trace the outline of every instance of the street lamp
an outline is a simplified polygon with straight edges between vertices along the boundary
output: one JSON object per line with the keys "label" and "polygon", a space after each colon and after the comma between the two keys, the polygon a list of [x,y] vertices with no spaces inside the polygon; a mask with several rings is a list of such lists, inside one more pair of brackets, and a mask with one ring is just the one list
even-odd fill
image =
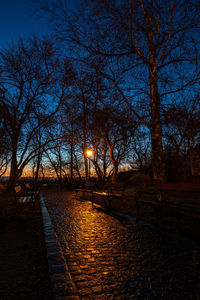
{"label": "street lamp", "polygon": [[90,158],[93,154],[93,151],[88,149],[86,152],[87,158],[88,156],[89,164],[89,174],[88,178],[90,182]]}

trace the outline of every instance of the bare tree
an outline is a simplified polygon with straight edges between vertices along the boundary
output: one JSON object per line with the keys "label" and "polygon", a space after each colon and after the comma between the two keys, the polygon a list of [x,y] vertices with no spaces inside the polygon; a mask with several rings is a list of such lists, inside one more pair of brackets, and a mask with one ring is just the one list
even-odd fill
{"label": "bare tree", "polygon": [[55,174],[56,174],[59,183],[60,189],[62,186],[63,178],[65,177],[67,173],[67,169],[66,168],[69,164],[68,160],[67,162],[65,156],[65,152],[63,148],[63,144],[61,143],[57,143],[57,144],[54,148],[50,150],[45,153]]}
{"label": "bare tree", "polygon": [[[80,141],[80,137],[78,133],[80,133],[80,127],[79,129],[80,122],[78,122],[79,114],[79,103],[77,103],[77,101],[76,96],[75,96],[70,99],[71,101],[65,104],[62,111],[60,118],[61,122],[60,121],[63,132],[64,137],[63,142],[65,145],[65,150],[66,154],[64,155],[68,156],[69,165],[70,171],[70,181],[73,182],[76,172],[80,178],[79,164],[77,159],[76,152],[77,145]],[[77,88],[73,88],[74,92],[73,94],[76,95],[76,89]],[[76,83],[75,86],[76,87]]]}
{"label": "bare tree", "polygon": [[119,165],[124,158],[127,154],[130,148],[128,146],[130,142],[130,139],[135,129],[136,125],[133,121],[128,118],[128,113],[123,108],[123,111],[120,104],[114,106],[107,103],[104,107],[96,109],[94,113],[94,120],[92,124],[92,131],[94,136],[93,140],[96,136],[97,142],[99,138],[103,139],[107,146],[109,153],[110,159],[112,163],[113,170],[112,171],[112,179],[113,183],[115,183],[117,176]]}
{"label": "bare tree", "polygon": [[158,183],[165,180],[165,167],[163,158],[162,129],[160,110],[162,106],[173,102],[178,93],[183,93],[191,87],[196,90],[199,79],[199,67],[198,58],[199,54],[198,35],[200,16],[199,3],[195,0],[175,0],[165,1],[155,0],[151,1],[145,0],[136,0],[112,1],[108,0],[94,1],[87,0],[81,8],[81,13],[71,18],[63,1],[40,2],[40,6],[48,15],[55,27],[57,36],[60,41],[76,46],[73,55],[78,57],[86,64],[97,61],[96,66],[102,69],[102,73],[118,90],[126,103],[137,118],[139,122],[147,126],[151,134],[152,158],[154,182]]}
{"label": "bare tree", "polygon": [[194,175],[193,164],[194,154],[198,160],[198,156],[195,149],[197,149],[200,142],[200,118],[199,101],[195,99],[192,101],[188,99],[187,102],[183,101],[178,104],[172,106],[167,110],[166,110],[164,115],[165,119],[165,130],[166,148],[171,150],[170,152],[173,152],[174,156],[174,160],[179,161],[180,167],[182,164],[182,170],[184,171],[185,179],[190,172],[190,175]]}
{"label": "bare tree", "polygon": [[94,100],[91,92],[92,88],[91,84],[92,80],[91,74],[84,73],[81,69],[80,71],[77,75],[75,85],[74,87],[76,88],[74,103],[76,103],[76,124],[77,128],[76,132],[76,136],[78,136],[78,141],[81,149],[84,165],[86,182],[87,181],[89,180],[89,172],[88,165],[87,150],[90,146],[89,144],[90,134],[89,125],[91,121],[92,108],[93,108]]}
{"label": "bare tree", "polygon": [[137,130],[131,144],[132,148],[132,151],[130,151],[130,157],[128,161],[133,169],[136,169],[141,172],[144,173],[148,172],[151,166],[151,158],[150,139],[149,134],[141,129]]}
{"label": "bare tree", "polygon": [[[32,140],[31,147],[32,151],[36,150],[32,160],[29,162],[33,164],[32,165],[33,179],[35,188],[39,187],[38,186],[38,182],[40,174],[40,171],[42,174],[42,167],[43,169],[42,160],[45,151],[50,148],[51,149],[57,146],[54,143],[54,139],[52,135],[50,132],[55,130],[55,128],[51,125],[55,125],[52,119],[48,120],[50,121],[44,124],[39,128],[38,129],[37,134],[34,135]],[[46,147],[43,147],[43,144],[46,144]],[[43,116],[41,112],[40,117]],[[57,133],[55,137],[58,137]],[[58,138],[55,138],[56,142]]]}
{"label": "bare tree", "polygon": [[4,175],[6,172],[8,168],[8,165],[10,157],[10,142],[7,135],[6,134],[5,128],[0,126],[0,134],[1,138],[0,149],[0,177]]}
{"label": "bare tree", "polygon": [[[68,98],[67,90],[69,83],[69,65],[66,60],[60,63],[56,55],[56,49],[52,42],[44,39],[40,40],[34,38],[24,42],[19,41],[19,43],[10,47],[2,52],[0,57],[2,70],[0,77],[0,84],[4,89],[4,93],[0,100],[1,110],[0,112],[3,119],[6,130],[11,142],[11,159],[10,174],[8,186],[8,190],[12,190],[17,180],[21,175],[25,166],[37,155],[38,151],[41,151],[47,148],[52,141],[45,138],[37,148],[33,147],[33,140],[35,135],[37,135],[41,127],[48,126],[50,120],[58,111],[63,101]],[[51,139],[60,138],[55,135]]]}
{"label": "bare tree", "polygon": [[94,166],[98,179],[99,182],[103,182],[103,183],[109,180],[112,176],[113,170],[112,163],[110,159],[109,151],[107,143],[105,139],[97,133],[95,129],[93,129],[91,134],[92,134],[91,142],[94,153],[92,160],[91,160]]}
{"label": "bare tree", "polygon": [[[8,164],[10,159],[10,140],[8,134],[7,134],[5,125],[3,119],[2,115],[0,113],[0,135],[1,139],[0,148],[0,177],[4,175],[6,172],[8,168]],[[5,94],[5,92],[3,88],[1,88],[0,91],[0,98],[2,98]],[[0,106],[0,110],[3,110],[2,106]]]}

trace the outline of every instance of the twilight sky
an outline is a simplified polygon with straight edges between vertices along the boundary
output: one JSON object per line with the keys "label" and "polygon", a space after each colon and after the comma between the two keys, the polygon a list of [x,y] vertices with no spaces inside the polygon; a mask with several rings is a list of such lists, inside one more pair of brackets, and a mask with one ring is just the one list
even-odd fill
{"label": "twilight sky", "polygon": [[6,47],[10,42],[15,40],[20,37],[22,38],[30,36],[34,32],[39,34],[44,35],[48,32],[48,24],[43,20],[37,20],[35,16],[32,15],[33,10],[32,9],[32,4],[30,0],[0,0],[0,48]]}

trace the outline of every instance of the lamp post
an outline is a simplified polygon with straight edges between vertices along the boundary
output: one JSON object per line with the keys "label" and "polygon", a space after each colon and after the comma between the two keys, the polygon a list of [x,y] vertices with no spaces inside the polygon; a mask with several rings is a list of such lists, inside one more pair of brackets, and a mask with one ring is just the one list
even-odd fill
{"label": "lamp post", "polygon": [[89,175],[88,178],[90,182],[90,158],[93,154],[93,151],[91,150],[87,150],[86,152],[89,162]]}

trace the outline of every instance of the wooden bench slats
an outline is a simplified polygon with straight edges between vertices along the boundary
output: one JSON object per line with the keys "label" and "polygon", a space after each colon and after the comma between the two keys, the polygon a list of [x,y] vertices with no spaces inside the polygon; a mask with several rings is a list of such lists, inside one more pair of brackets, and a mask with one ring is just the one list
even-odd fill
{"label": "wooden bench slats", "polygon": [[121,194],[119,193],[109,193],[108,195],[112,197],[122,197],[123,196],[121,192]]}
{"label": "wooden bench slats", "polygon": [[95,198],[99,200],[101,198],[106,206],[110,206],[111,199],[116,198],[120,199],[119,198],[123,200],[124,196],[125,187],[123,186],[118,187],[116,186],[108,185],[110,186],[99,187],[99,188],[95,185],[94,185],[88,184],[90,185],[86,185],[83,187],[79,187],[74,191],[76,192],[75,199],[81,198],[84,199],[88,199],[88,196],[90,196],[90,200],[92,200],[92,203],[95,202]]}
{"label": "wooden bench slats", "polygon": [[106,192],[100,192],[94,191],[96,192],[92,192],[96,195],[103,196],[108,196],[110,194]]}
{"label": "wooden bench slats", "polygon": [[95,189],[95,185],[93,184],[87,184],[81,187],[77,187],[75,191],[76,192],[75,197],[75,199],[80,199],[78,198],[85,199],[86,199],[86,195],[84,194],[88,194],[92,197],[93,197],[93,193]]}
{"label": "wooden bench slats", "polygon": [[39,192],[37,191],[27,191],[26,193],[22,193],[22,188],[21,186],[17,186],[16,185],[15,190],[16,208],[15,215],[20,207],[21,206],[30,206],[31,209],[32,207],[32,212],[33,212],[36,200],[39,195]]}

